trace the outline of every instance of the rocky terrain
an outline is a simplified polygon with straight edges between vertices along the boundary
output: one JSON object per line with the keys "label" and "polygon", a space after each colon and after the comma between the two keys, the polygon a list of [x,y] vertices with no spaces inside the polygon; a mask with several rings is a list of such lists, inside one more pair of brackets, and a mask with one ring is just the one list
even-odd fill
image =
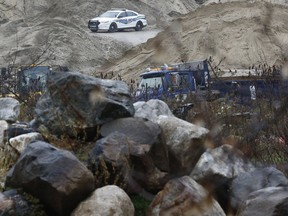
{"label": "rocky terrain", "polygon": [[[188,120],[178,118],[166,103],[160,100],[139,101],[135,103],[128,85],[120,80],[100,79],[87,74],[113,74],[112,78],[135,79],[147,67],[168,63],[207,58],[217,67],[223,69],[247,68],[253,65],[287,65],[287,34],[288,6],[285,0],[250,1],[200,0],[122,0],[118,1],[32,0],[0,0],[0,67],[10,64],[55,64],[66,65],[74,72],[52,73],[47,82],[47,91],[37,101],[35,108],[10,97],[0,99],[0,215],[56,215],[63,216],[92,215],[111,215],[111,211],[124,216],[161,215],[217,215],[257,215],[277,216],[287,215],[288,198],[287,159],[287,99],[282,101],[262,101],[250,104],[248,113],[232,101],[219,99],[214,101],[196,101]],[[140,11],[147,15],[149,25],[143,32],[91,33],[87,28],[87,20],[112,7],[123,7]],[[135,194],[139,198],[143,198],[148,205],[140,209],[134,199]],[[28,111],[33,113],[32,118],[27,115]]]}
{"label": "rocky terrain", "polygon": [[[21,114],[20,102],[13,98],[0,98],[0,215],[17,216],[45,215],[70,216],[96,215],[141,216],[179,215],[236,216],[280,216],[287,215],[288,180],[286,174],[275,168],[275,163],[267,163],[267,154],[264,161],[253,160],[247,157],[249,151],[223,138],[218,148],[214,130],[175,117],[165,102],[160,100],[139,101],[134,103],[127,84],[118,80],[100,79],[78,72],[56,73],[51,74],[47,83],[47,92],[38,100],[35,110],[35,118],[29,122],[18,122]],[[268,145],[279,150],[278,152],[287,152],[287,146],[281,143],[282,151],[276,140],[270,139]],[[144,200],[148,204],[140,209],[135,200],[135,196]],[[246,145],[250,149],[259,147],[255,138]],[[249,136],[243,121],[236,126],[243,129],[243,136]],[[269,133],[273,133],[273,125],[268,125]],[[281,160],[281,153],[274,157],[277,161]],[[233,131],[227,131],[229,135],[233,135]],[[263,152],[263,143],[259,152]],[[283,162],[287,158],[286,153]],[[144,201],[138,204],[144,205]]]}

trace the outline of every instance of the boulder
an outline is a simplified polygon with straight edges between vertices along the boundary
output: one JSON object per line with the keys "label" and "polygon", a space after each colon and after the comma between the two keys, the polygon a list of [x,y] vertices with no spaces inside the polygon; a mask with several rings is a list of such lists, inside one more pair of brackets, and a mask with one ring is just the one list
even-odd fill
{"label": "boulder", "polygon": [[161,115],[163,115],[170,116],[170,117],[174,116],[171,111],[167,104],[164,101],[156,99],[152,99],[148,101],[147,102],[141,101],[134,103],[135,112],[134,117],[138,117],[145,118],[151,121],[156,122],[157,122],[157,118]]}
{"label": "boulder", "polygon": [[234,211],[231,207],[230,201],[231,197],[231,189],[232,179],[218,174],[214,174],[212,175],[208,175],[201,179],[196,182],[200,184],[213,196],[213,197],[219,204],[226,214],[226,215],[230,215]]}
{"label": "boulder", "polygon": [[[8,141],[8,134],[7,132],[11,126],[5,121],[4,120],[0,120],[0,171],[1,169],[5,170],[12,166],[17,160],[19,157],[19,152],[10,145]],[[3,180],[4,176],[2,175],[0,175],[0,189],[3,184]]]}
{"label": "boulder", "polygon": [[281,216],[288,215],[284,213],[286,212],[287,214],[287,209],[283,209],[284,206],[287,205],[288,189],[287,187],[268,187],[256,191],[249,194],[249,195],[246,200],[242,203],[236,215],[237,216],[252,216],[250,215],[257,216]]}
{"label": "boulder", "polygon": [[65,73],[53,73],[48,77],[47,86],[47,92],[38,100],[36,107],[36,121],[35,125],[42,125],[46,128],[53,134],[60,136],[64,134],[74,137],[79,137],[87,139],[93,139],[96,135],[97,131],[96,128],[97,126],[114,119],[133,116],[135,111],[133,105],[128,85],[121,81],[111,80],[103,80],[76,72],[67,72]]}
{"label": "boulder", "polygon": [[149,145],[149,155],[158,169],[165,172],[169,171],[169,165],[168,152],[166,144],[163,138],[162,131],[159,125],[149,120],[140,118],[135,118],[131,117],[129,118],[123,118],[108,122],[101,127],[100,134],[105,137],[114,132],[115,131],[126,135],[130,139],[134,141],[136,145],[140,144],[141,145]]}
{"label": "boulder", "polygon": [[141,193],[143,189],[151,191],[158,191],[163,188],[163,187],[167,181],[167,172],[161,172],[156,166],[152,157],[151,151],[153,150],[153,145],[137,143],[125,134],[115,132],[97,141],[95,146],[89,154],[88,161],[88,167],[95,175],[95,179],[97,187],[101,187],[110,184],[115,184],[122,188],[130,194]]}
{"label": "boulder", "polygon": [[25,191],[40,199],[40,200],[46,207],[57,215],[69,215],[74,208],[94,190],[94,179],[92,173],[71,153],[67,151],[59,149],[49,144],[42,141],[35,141],[37,142],[30,143],[23,152],[18,160],[15,164],[9,171],[6,178],[5,185],[6,187],[17,188],[21,188]]}
{"label": "boulder", "polygon": [[205,136],[208,134],[209,130],[205,128],[192,124],[178,118],[174,117],[164,116],[163,115],[158,117],[157,123],[159,124],[161,128],[168,147],[170,163],[170,171],[174,174],[180,176],[184,175],[188,175],[192,170],[196,164],[202,154],[205,150],[204,142],[205,140]]}
{"label": "boulder", "polygon": [[130,172],[131,168],[129,158],[129,150],[132,145],[130,140],[123,134],[116,132],[108,136],[97,141],[95,146],[89,153],[87,163],[88,169],[90,169],[95,176],[96,187],[102,187],[111,184],[117,185],[126,190],[131,191],[138,191],[139,185],[134,182],[129,182],[131,181]]}
{"label": "boulder", "polygon": [[10,199],[2,193],[0,191],[0,215],[6,216],[10,216],[15,215],[15,205],[13,201],[13,200]]}
{"label": "boulder", "polygon": [[0,147],[3,147],[4,145],[4,131],[7,130],[8,126],[9,126],[7,122],[4,120],[0,120]]}
{"label": "boulder", "polygon": [[147,215],[152,216],[158,216],[163,215],[167,216],[178,215],[189,216],[194,215],[217,216],[225,216],[225,214],[218,203],[214,200],[204,188],[190,177],[188,176],[184,176],[177,179],[170,180],[165,186],[163,190],[158,193],[148,208]]}
{"label": "boulder", "polygon": [[0,120],[4,120],[10,123],[16,122],[17,118],[18,119],[20,112],[20,105],[19,101],[13,98],[0,98]]}
{"label": "boulder", "polygon": [[122,216],[134,216],[135,212],[133,204],[130,199],[128,195],[120,188],[114,185],[109,185],[98,189],[94,191],[92,195],[84,201],[80,203],[76,209],[72,212],[71,216],[92,216],[90,215],[99,216],[109,216],[113,215]]}
{"label": "boulder", "polygon": [[236,149],[229,145],[223,145],[219,147],[214,149],[208,149],[200,158],[190,175],[194,180],[200,180],[208,176],[214,175],[216,174],[221,175],[227,178],[233,178],[237,176],[241,173],[252,171],[255,169],[255,166],[246,158],[242,152]]}
{"label": "boulder", "polygon": [[8,142],[11,138],[24,134],[30,133],[32,132],[36,132],[36,130],[30,127],[31,126],[27,123],[23,122],[22,123],[18,122],[19,123],[14,123],[10,125],[9,126],[4,132],[4,140],[3,138],[4,143]]}
{"label": "boulder", "polygon": [[37,140],[43,140],[43,138],[41,134],[36,132],[32,132],[30,133],[24,134],[14,137],[9,140],[10,145],[15,149],[21,154],[27,146],[30,143]]}
{"label": "boulder", "polygon": [[283,200],[283,201],[276,205],[273,213],[273,216],[279,216],[288,215],[288,197]]}
{"label": "boulder", "polygon": [[246,200],[249,194],[255,191],[268,187],[288,186],[288,180],[286,176],[280,171],[273,167],[268,167],[264,168],[258,168],[250,172],[246,172],[238,175],[232,182],[231,189],[231,205],[235,210],[239,207],[242,202]]}
{"label": "boulder", "polygon": [[[5,216],[9,216],[9,215],[13,216],[17,215],[18,216],[26,216],[30,214],[32,209],[31,208],[28,201],[20,194],[19,194],[17,190],[7,190],[9,191],[4,191],[3,194],[6,198],[5,199],[7,205],[7,200],[9,200],[10,205],[7,206],[11,206],[10,207],[6,213]],[[0,211],[0,215],[4,215],[2,214],[1,213],[1,209]],[[0,202],[0,207],[1,205],[1,201]],[[1,197],[0,199],[1,200]],[[5,207],[5,204],[4,205]]]}

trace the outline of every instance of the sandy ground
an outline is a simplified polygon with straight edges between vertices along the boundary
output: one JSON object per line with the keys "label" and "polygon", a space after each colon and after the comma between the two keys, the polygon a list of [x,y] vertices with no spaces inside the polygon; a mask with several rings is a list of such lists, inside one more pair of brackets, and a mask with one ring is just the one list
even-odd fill
{"label": "sandy ground", "polygon": [[246,69],[253,65],[284,65],[287,58],[288,42],[287,32],[288,32],[288,6],[266,4],[258,1],[254,3],[236,2],[216,4],[210,4],[204,7],[203,6],[181,18],[175,25],[177,27],[181,26],[180,31],[173,31],[173,24],[167,29],[157,35],[154,39],[150,40],[143,46],[134,48],[128,53],[113,62],[113,65],[109,64],[102,68],[102,71],[108,73],[112,71],[117,72],[125,79],[137,78],[138,76],[145,68],[162,65],[165,63],[174,63],[182,61],[190,61],[212,57],[214,64],[225,70],[241,68]]}
{"label": "sandy ground", "polygon": [[213,3],[219,3],[234,2],[240,1],[244,2],[245,1],[249,3],[260,2],[265,2],[274,4],[287,5],[288,3],[288,1],[286,0],[206,0],[205,2],[204,0],[204,5],[207,5]]}
{"label": "sandy ground", "polygon": [[[0,4],[0,67],[5,67],[9,64],[27,65],[32,63],[37,64],[63,65],[68,66],[71,70],[89,73],[116,71],[128,77],[136,75],[145,68],[153,65],[178,62],[182,60],[187,61],[213,56],[216,62],[222,62],[225,68],[242,67],[255,63],[279,64],[283,59],[283,54],[287,48],[287,35],[285,21],[287,24],[287,7],[266,6],[261,2],[268,2],[272,0],[262,1],[243,0],[238,2],[224,3],[228,0],[221,0],[221,4],[212,3],[207,6],[202,6],[213,0],[120,0],[112,0],[108,3],[98,0],[94,1],[78,0],[64,0],[60,1],[52,0],[2,0]],[[142,32],[120,32],[112,34],[100,33],[91,33],[87,27],[88,20],[112,7],[128,8],[146,14],[149,26]],[[267,16],[268,25],[272,19],[273,23],[270,33],[265,34],[265,24]],[[173,19],[179,19],[178,25],[173,25]],[[273,0],[285,5],[286,0]],[[168,28],[164,33],[157,30]]]}
{"label": "sandy ground", "polygon": [[141,44],[146,43],[148,39],[153,38],[162,30],[158,29],[148,29],[150,30],[143,29],[143,30],[139,32],[132,30],[126,30],[122,32],[109,33],[105,32],[90,33],[90,35],[94,36],[98,35],[97,36],[105,38],[110,38],[116,41],[124,42],[125,43],[129,45],[134,46]]}
{"label": "sandy ground", "polygon": [[[112,63],[114,58],[119,58],[131,48],[145,42],[150,38],[157,34],[157,30],[150,30],[168,26],[173,16],[169,14],[185,14],[195,9],[200,6],[193,0],[153,0],[149,1],[145,0],[112,0],[108,2],[98,0],[94,1],[80,0],[64,0],[60,1],[54,0],[2,0],[0,4],[0,66],[4,67],[10,64],[17,64],[21,65],[34,64],[66,65],[72,70],[80,71],[85,73],[89,73],[93,72],[102,65]],[[92,34],[87,27],[87,21],[111,8],[128,8],[142,13],[146,15],[148,23],[148,28],[141,33],[130,32],[133,34],[123,33],[117,33],[113,35],[99,34]]]}

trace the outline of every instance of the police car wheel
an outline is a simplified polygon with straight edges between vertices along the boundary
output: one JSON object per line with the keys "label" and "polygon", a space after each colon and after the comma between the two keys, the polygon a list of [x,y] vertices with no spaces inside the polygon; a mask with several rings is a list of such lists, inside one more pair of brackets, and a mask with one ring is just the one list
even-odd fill
{"label": "police car wheel", "polygon": [[97,32],[99,30],[95,29],[91,29],[92,32]]}
{"label": "police car wheel", "polygon": [[114,32],[117,31],[117,25],[114,23],[113,22],[110,26],[108,31],[110,32]]}
{"label": "police car wheel", "polygon": [[137,22],[135,29],[137,31],[141,31],[143,27],[143,26],[142,22]]}

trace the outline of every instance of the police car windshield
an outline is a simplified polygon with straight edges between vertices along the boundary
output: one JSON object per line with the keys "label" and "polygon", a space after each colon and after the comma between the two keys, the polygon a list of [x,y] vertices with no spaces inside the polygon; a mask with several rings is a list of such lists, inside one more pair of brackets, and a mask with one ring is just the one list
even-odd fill
{"label": "police car windshield", "polygon": [[104,13],[99,16],[99,17],[106,18],[113,18],[118,17],[116,16],[120,13],[118,12],[108,11]]}

